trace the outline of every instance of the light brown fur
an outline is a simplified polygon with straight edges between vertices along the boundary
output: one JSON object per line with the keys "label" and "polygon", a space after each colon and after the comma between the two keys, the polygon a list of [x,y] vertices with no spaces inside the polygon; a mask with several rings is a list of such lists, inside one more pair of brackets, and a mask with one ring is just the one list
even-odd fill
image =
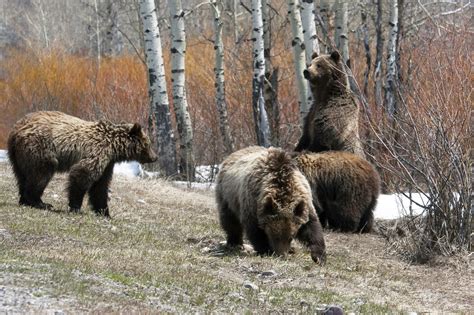
{"label": "light brown fur", "polygon": [[313,260],[317,262],[323,262],[325,255],[325,246],[320,224],[312,203],[311,191],[307,180],[297,169],[290,156],[282,150],[275,148],[250,147],[231,154],[222,164],[217,178],[216,195],[221,224],[227,235],[228,246],[242,245],[242,239],[244,231],[257,252],[261,254],[275,253],[280,254],[285,254],[289,251],[291,240],[296,237],[310,248]]}
{"label": "light brown fur", "polygon": [[51,206],[42,202],[41,196],[46,186],[54,173],[70,171],[69,182],[69,207],[75,211],[79,211],[85,193],[89,192],[90,201],[95,211],[108,216],[107,197],[107,189],[112,176],[113,166],[115,162],[134,160],[144,163],[155,161],[157,156],[152,150],[150,141],[139,124],[114,124],[108,121],[90,122],[59,112],[40,111],[27,115],[16,123],[9,136],[8,143],[8,152],[17,180],[20,193],[20,204],[41,208],[46,208]]}
{"label": "light brown fur", "polygon": [[354,153],[364,157],[364,153],[362,147],[359,137],[358,126],[359,108],[350,90],[347,85],[347,76],[344,71],[342,62],[339,53],[335,52],[330,55],[324,55],[318,56],[314,53],[311,65],[304,72],[305,78],[309,81],[314,100],[309,112],[306,117],[304,122],[303,133],[295,150],[300,151],[306,150],[313,152],[318,152],[334,150],[339,151],[346,151]]}
{"label": "light brown fur", "polygon": [[376,170],[369,162],[354,154],[346,152],[334,152],[311,153],[296,155],[295,160],[301,172],[305,175],[309,182],[312,190],[314,204],[322,225],[324,226],[328,223],[330,227],[343,231],[360,232],[370,232],[373,224],[373,213],[380,190],[380,179]]}

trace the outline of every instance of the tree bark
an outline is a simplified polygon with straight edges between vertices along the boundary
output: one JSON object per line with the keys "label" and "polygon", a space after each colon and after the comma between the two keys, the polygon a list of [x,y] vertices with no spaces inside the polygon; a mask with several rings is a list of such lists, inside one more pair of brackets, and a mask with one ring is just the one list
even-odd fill
{"label": "tree bark", "polygon": [[397,65],[396,61],[397,47],[398,21],[398,0],[390,0],[390,6],[389,10],[390,14],[389,23],[389,38],[387,48],[387,72],[385,94],[386,109],[390,118],[393,118],[394,113],[396,109],[396,95]]}
{"label": "tree bark", "polygon": [[314,12],[316,17],[317,22],[316,25],[320,24],[320,28],[325,41],[321,44],[323,44],[325,54],[326,53],[330,53],[332,49],[331,48],[330,28],[329,21],[329,16],[330,8],[329,1],[327,0],[320,0],[320,4],[318,10]]}
{"label": "tree bark", "polygon": [[171,176],[176,175],[177,171],[176,158],[176,148],[174,134],[172,126],[169,105],[162,52],[161,41],[155,7],[154,0],[140,0],[140,16],[142,20],[146,62],[148,73],[149,94],[150,102],[150,117],[154,121],[154,125],[158,152],[158,161],[160,168],[166,176]]}
{"label": "tree bark", "polygon": [[311,64],[311,57],[314,51],[319,55],[320,51],[319,43],[316,32],[315,15],[314,0],[301,0],[301,6],[300,6],[302,26],[305,47],[306,57],[306,64]]}
{"label": "tree bark", "polygon": [[363,90],[364,96],[367,97],[368,95],[368,87],[369,77],[371,69],[371,57],[372,59],[370,48],[369,33],[367,21],[367,13],[364,8],[361,12],[362,30],[363,42],[365,51],[366,61],[366,69],[364,73],[364,77]]}
{"label": "tree bark", "polygon": [[106,13],[107,21],[105,38],[104,47],[104,54],[109,57],[117,56],[120,55],[123,49],[123,42],[122,35],[119,30],[119,21],[118,16],[117,3],[112,0],[107,0],[106,5]]}
{"label": "tree bark", "polygon": [[268,116],[270,128],[270,141],[272,145],[278,147],[280,144],[280,115],[278,99],[278,68],[274,68],[271,59],[271,49],[272,45],[271,40],[271,29],[273,17],[270,13],[268,2],[270,0],[262,0],[262,14],[264,38],[264,49],[265,69],[264,92],[265,108]]}
{"label": "tree bark", "polygon": [[190,181],[194,180],[195,175],[195,171],[193,147],[193,131],[186,98],[185,77],[185,64],[186,42],[185,34],[184,13],[182,6],[181,0],[169,0],[169,7],[171,19],[171,66],[173,98],[173,103],[180,140],[180,150],[179,154],[180,158],[180,169],[181,173],[186,175],[186,179]]}
{"label": "tree bark", "polygon": [[267,147],[270,145],[270,134],[268,118],[265,107],[264,97],[263,93],[265,74],[264,46],[263,33],[262,7],[260,0],[252,0],[252,13],[253,33],[252,37],[253,45],[253,66],[254,70],[253,75],[253,109],[257,139],[257,143],[262,146]]}
{"label": "tree bark", "polygon": [[222,37],[223,27],[223,21],[221,17],[221,12],[218,1],[214,0],[211,4],[214,12],[215,40],[214,39],[215,59],[215,76],[216,98],[216,104],[219,117],[219,124],[222,140],[225,150],[225,154],[228,155],[234,151],[234,142],[230,132],[228,120],[228,115],[227,106],[225,98],[225,88],[224,65],[224,49]]}
{"label": "tree bark", "polygon": [[305,68],[305,63],[306,59],[304,41],[302,29],[300,11],[298,7],[298,0],[288,0],[288,10],[292,31],[292,41],[294,60],[297,88],[298,89],[300,116],[300,122],[302,123],[309,110],[309,105],[307,101],[307,83],[303,76],[303,72]]}

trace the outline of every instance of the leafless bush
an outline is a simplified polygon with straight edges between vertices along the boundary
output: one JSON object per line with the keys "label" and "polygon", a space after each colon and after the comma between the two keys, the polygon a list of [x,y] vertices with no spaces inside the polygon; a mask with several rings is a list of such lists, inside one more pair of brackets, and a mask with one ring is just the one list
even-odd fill
{"label": "leafless bush", "polygon": [[[390,181],[390,188],[409,198],[411,202],[422,209],[422,213],[403,222],[404,235],[399,235],[398,250],[411,261],[425,262],[434,254],[450,255],[461,250],[471,250],[472,214],[473,214],[472,201],[473,188],[472,183],[472,154],[471,113],[472,91],[470,80],[470,62],[464,41],[457,37],[448,42],[440,40],[419,48],[414,54],[418,65],[410,79],[411,86],[398,86],[398,105],[396,113],[382,122],[371,119],[370,124],[373,133],[377,164]],[[423,202],[419,202],[419,195],[423,196]],[[416,199],[412,193],[417,193]]]}

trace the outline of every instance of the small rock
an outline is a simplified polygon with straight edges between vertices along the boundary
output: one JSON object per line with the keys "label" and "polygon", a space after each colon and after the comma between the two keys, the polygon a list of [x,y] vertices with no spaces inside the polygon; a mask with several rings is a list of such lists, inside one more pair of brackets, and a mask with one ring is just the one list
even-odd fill
{"label": "small rock", "polygon": [[266,271],[261,272],[260,276],[261,275],[263,277],[273,277],[277,275],[277,273],[273,270],[270,270]]}
{"label": "small rock", "polygon": [[146,204],[146,201],[142,199],[138,199],[137,202],[138,203],[142,204]]}
{"label": "small rock", "polygon": [[229,297],[241,300],[244,300],[244,297],[238,293],[236,292],[232,292],[228,294]]}
{"label": "small rock", "polygon": [[307,307],[311,305],[305,300],[301,300],[300,303],[301,308],[302,307]]}
{"label": "small rock", "polygon": [[243,285],[246,288],[254,290],[258,290],[258,286],[253,283],[249,281],[245,281]]}
{"label": "small rock", "polygon": [[334,305],[327,307],[322,314],[325,315],[344,315],[344,312],[342,308],[338,306]]}

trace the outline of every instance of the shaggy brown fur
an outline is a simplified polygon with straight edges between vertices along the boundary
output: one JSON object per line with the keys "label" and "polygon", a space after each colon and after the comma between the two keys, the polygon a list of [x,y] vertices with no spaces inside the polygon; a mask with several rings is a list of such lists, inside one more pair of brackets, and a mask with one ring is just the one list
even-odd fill
{"label": "shaggy brown fur", "polygon": [[344,71],[341,58],[338,52],[334,52],[330,55],[321,55],[313,54],[313,59],[311,64],[304,72],[304,76],[309,81],[314,101],[304,122],[303,133],[294,151],[301,151],[305,150],[313,152],[317,152],[334,150],[339,151],[346,151],[354,153],[364,157],[364,153],[359,139],[358,124],[359,109],[356,102],[347,86],[347,76]]}
{"label": "shaggy brown fur", "polygon": [[40,208],[48,208],[52,206],[44,203],[41,199],[43,192],[55,172],[70,171],[68,188],[69,198],[69,206],[72,211],[80,211],[85,192],[89,193],[89,200],[95,212],[109,217],[107,202],[108,187],[112,177],[114,163],[122,161],[137,160],[142,163],[147,163],[155,161],[157,157],[151,148],[151,143],[139,124],[114,124],[108,121],[90,122],[59,112],[45,111],[32,113],[27,115],[16,123],[8,138],[8,154],[18,183],[20,198],[19,204]]}
{"label": "shaggy brown fur", "polygon": [[222,164],[217,178],[216,195],[221,225],[227,235],[227,245],[232,246],[243,245],[243,231],[259,254],[269,254],[274,253],[281,255],[288,253],[292,239],[296,238],[310,248],[312,260],[318,263],[325,262],[325,245],[321,226],[312,203],[311,191],[308,182],[298,169],[289,155],[282,150],[275,148],[250,147],[231,154]]}
{"label": "shaggy brown fur", "polygon": [[343,231],[362,232],[370,232],[373,224],[373,213],[379,194],[380,181],[378,173],[370,163],[358,156],[349,152],[330,152],[302,154],[296,155],[295,160],[299,168],[308,180],[312,189],[314,204],[322,225],[324,226],[328,223],[330,227]]}

